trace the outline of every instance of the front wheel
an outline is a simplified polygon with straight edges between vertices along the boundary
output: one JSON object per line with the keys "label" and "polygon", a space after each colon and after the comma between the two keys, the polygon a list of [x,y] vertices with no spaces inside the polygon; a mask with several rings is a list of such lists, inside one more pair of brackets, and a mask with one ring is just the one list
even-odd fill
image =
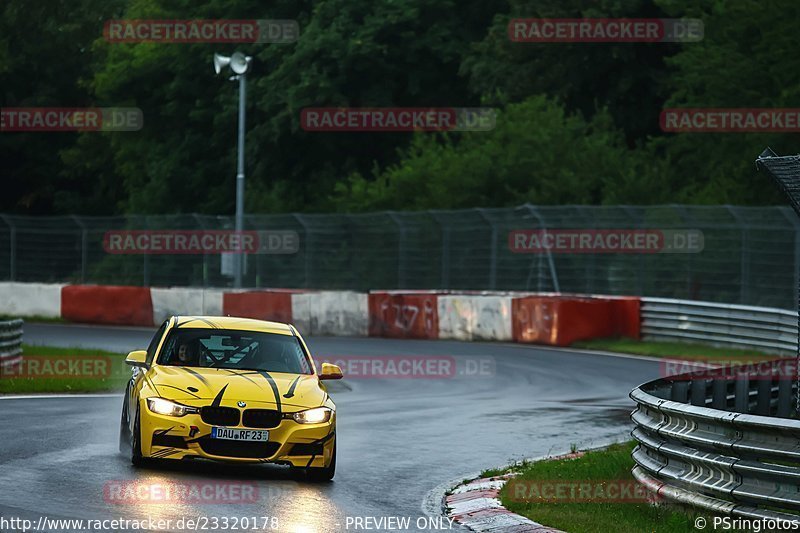
{"label": "front wheel", "polygon": [[126,394],[126,398],[123,405],[120,423],[119,442],[119,450],[121,453],[125,453],[130,449],[131,443],[131,437],[129,428],[129,424],[127,404],[127,391]]}
{"label": "front wheel", "polygon": [[142,456],[141,445],[140,415],[138,409],[137,410],[133,431],[130,443],[131,453],[131,461],[132,465],[137,467],[146,464],[146,459]]}
{"label": "front wheel", "polygon": [[336,464],[336,441],[334,441],[334,446],[330,464],[326,467],[310,467],[306,468],[306,478],[312,481],[328,481],[332,480],[335,474]]}

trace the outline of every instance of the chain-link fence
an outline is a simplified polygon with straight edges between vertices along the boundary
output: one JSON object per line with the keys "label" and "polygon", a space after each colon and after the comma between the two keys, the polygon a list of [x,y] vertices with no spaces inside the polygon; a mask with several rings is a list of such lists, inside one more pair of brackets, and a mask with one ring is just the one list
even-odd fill
{"label": "chain-link fence", "polygon": [[[800,268],[800,222],[789,207],[683,206],[524,206],[506,208],[351,214],[291,214],[246,216],[245,230],[277,230],[297,232],[300,247],[294,254],[246,254],[245,287],[340,289],[436,289],[549,291],[655,296],[794,308]],[[232,230],[234,218],[202,215],[98,217],[36,217],[0,215],[5,227],[0,227],[0,280],[147,285],[158,286],[230,286],[232,278],[225,273],[226,254],[111,254],[103,244],[110,230]],[[515,253],[509,245],[509,234],[515,230],[560,228],[701,230],[704,236],[704,251],[697,253]]]}

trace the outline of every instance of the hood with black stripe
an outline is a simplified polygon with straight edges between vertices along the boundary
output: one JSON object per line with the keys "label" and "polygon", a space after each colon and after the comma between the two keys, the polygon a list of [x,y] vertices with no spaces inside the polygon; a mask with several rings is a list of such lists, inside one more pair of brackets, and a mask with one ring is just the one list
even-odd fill
{"label": "hood with black stripe", "polygon": [[162,397],[177,401],[202,400],[214,401],[223,390],[224,400],[267,402],[303,408],[317,407],[325,401],[326,394],[316,375],[311,375],[275,372],[175,366],[156,366],[150,377],[150,381]]}

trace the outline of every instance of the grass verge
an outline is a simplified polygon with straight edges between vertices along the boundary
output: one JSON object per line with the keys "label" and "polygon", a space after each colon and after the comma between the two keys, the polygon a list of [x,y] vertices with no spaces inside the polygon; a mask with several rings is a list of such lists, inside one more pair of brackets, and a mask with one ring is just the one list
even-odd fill
{"label": "grass verge", "polygon": [[619,339],[596,339],[576,342],[572,346],[578,348],[598,350],[667,358],[676,358],[690,360],[707,360],[746,361],[771,360],[782,356],[750,350],[715,347],[699,344],[668,342],[639,341],[621,338]]}
{"label": "grass verge", "polygon": [[[501,501],[506,508],[539,523],[573,533],[593,533],[601,531],[612,531],[620,533],[639,533],[643,531],[663,533],[682,532],[696,532],[694,522],[697,515],[672,507],[642,503],[593,503],[579,502],[539,503],[515,501],[510,493],[513,484],[506,484],[500,492]],[[574,459],[540,461],[515,465],[510,469],[519,473],[515,480],[536,481],[536,487],[550,487],[552,482],[573,482],[588,483],[590,487],[608,486],[608,482],[635,482],[631,470],[634,464],[631,454],[635,442],[611,445],[608,449],[587,452],[584,456]]]}
{"label": "grass verge", "polygon": [[23,345],[23,359],[22,364],[0,370],[0,394],[53,393],[82,393],[123,391],[131,373],[130,368],[124,362],[124,355],[105,351],[73,348],[63,348]]}

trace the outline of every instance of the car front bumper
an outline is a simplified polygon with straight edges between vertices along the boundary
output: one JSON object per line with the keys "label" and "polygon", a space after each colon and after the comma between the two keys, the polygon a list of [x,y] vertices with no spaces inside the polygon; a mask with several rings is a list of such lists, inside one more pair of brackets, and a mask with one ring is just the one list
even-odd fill
{"label": "car front bumper", "polygon": [[[205,423],[200,414],[190,414],[180,417],[156,414],[149,410],[144,399],[140,406],[141,448],[143,457],[174,460],[203,459],[240,463],[270,463],[289,464],[296,467],[324,467],[330,465],[335,439],[336,416],[335,409],[328,422],[316,424],[300,424],[292,419],[282,419],[276,428],[252,428],[240,424],[233,426],[216,426],[237,429],[263,429],[270,432],[268,442],[248,442],[211,438],[212,424]],[[236,408],[235,404],[221,405]]]}

